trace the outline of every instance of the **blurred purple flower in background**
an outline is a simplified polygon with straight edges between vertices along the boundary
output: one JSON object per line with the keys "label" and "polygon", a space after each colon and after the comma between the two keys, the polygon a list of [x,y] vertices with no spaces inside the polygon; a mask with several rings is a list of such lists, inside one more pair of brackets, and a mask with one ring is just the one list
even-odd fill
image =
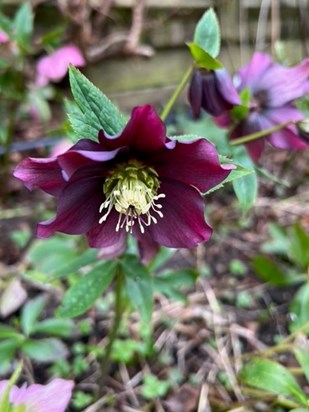
{"label": "blurred purple flower in background", "polygon": [[38,60],[36,67],[36,78],[35,82],[38,87],[46,86],[50,82],[58,82],[67,74],[69,63],[76,67],[81,67],[85,65],[85,60],[80,50],[76,46],[72,45],[67,45],[53,52],[53,53]]}
{"label": "blurred purple flower in background", "polygon": [[0,30],[0,44],[4,44],[8,42],[10,41],[8,40],[10,40],[8,35],[3,31]]}
{"label": "blurred purple flower in background", "polygon": [[[68,405],[72,395],[72,390],[75,382],[61,379],[55,379],[46,385],[34,384],[28,387],[24,386],[20,388],[13,386],[9,394],[9,403],[14,406],[13,412],[15,409],[21,412],[64,412]],[[5,381],[0,381],[0,400],[10,381],[3,380]]]}
{"label": "blurred purple flower in background", "polygon": [[167,138],[164,124],[150,105],[133,108],[131,117],[122,132],[115,136],[110,136],[100,130],[98,143],[84,138],[59,156],[46,159],[26,159],[16,168],[14,175],[25,183],[29,189],[40,188],[58,198],[57,216],[38,225],[37,236],[47,238],[57,231],[69,234],[87,234],[90,247],[103,248],[100,255],[104,256],[104,248],[110,258],[120,253],[124,248],[127,232],[137,237],[143,262],[149,260],[157,250],[159,245],[175,248],[191,248],[209,239],[212,231],[205,221],[204,214],[204,200],[200,192],[205,192],[223,181],[235,166],[229,165],[220,165],[215,147],[205,139],[200,139],[187,143],[176,142]]}
{"label": "blurred purple flower in background", "polygon": [[234,105],[240,105],[241,103],[238,94],[228,73],[225,69],[210,71],[203,69],[197,69],[194,73],[192,77],[189,89],[188,97],[192,110],[193,116],[197,119],[200,115],[201,109],[214,116],[220,116],[224,111],[232,109]]}
{"label": "blurred purple flower in background", "polygon": [[[248,64],[241,68],[237,74],[238,83],[237,88],[239,94],[247,88],[250,94],[249,110],[247,116],[239,121],[236,125],[231,134],[231,139],[262,131],[290,121],[294,122],[272,133],[265,138],[262,138],[246,143],[246,147],[253,160],[257,161],[260,157],[267,141],[276,148],[297,150],[302,149],[308,146],[299,136],[296,124],[292,124],[304,119],[304,115],[294,106],[294,101],[308,93],[309,62],[309,58],[305,59],[298,65],[294,67],[285,67],[272,61],[268,55],[260,52],[256,52]],[[233,125],[232,113],[225,112],[219,118],[215,119],[216,123],[223,127],[228,127]]]}

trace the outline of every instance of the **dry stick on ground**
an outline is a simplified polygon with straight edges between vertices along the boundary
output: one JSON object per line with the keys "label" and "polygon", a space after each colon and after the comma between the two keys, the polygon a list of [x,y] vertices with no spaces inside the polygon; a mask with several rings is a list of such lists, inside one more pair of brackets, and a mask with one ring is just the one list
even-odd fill
{"label": "dry stick on ground", "polygon": [[[226,347],[222,341],[222,328],[213,322],[215,337],[218,349],[218,353],[220,354],[220,360],[228,376],[234,392],[236,397],[241,402],[244,398],[242,394],[236,378],[235,373],[231,364]],[[220,307],[215,294],[209,283],[202,279],[201,282],[204,292],[209,304],[213,311],[213,313],[220,311]]]}

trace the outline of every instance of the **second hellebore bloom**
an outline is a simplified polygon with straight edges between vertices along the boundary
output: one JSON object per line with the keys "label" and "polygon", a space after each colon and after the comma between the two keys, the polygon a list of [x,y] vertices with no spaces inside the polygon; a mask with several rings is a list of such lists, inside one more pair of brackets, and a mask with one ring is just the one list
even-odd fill
{"label": "second hellebore bloom", "polygon": [[115,136],[109,136],[102,129],[99,133],[99,142],[83,139],[59,156],[47,159],[25,159],[15,170],[15,176],[23,181],[29,189],[40,188],[58,198],[57,216],[38,225],[37,235],[42,238],[47,238],[57,231],[69,234],[87,234],[90,247],[107,248],[109,256],[120,252],[124,249],[127,233],[133,234],[138,240],[143,260],[147,261],[155,252],[159,244],[174,248],[191,248],[209,239],[212,231],[204,219],[204,201],[201,194],[223,181],[234,167],[230,165],[220,165],[217,153],[213,145],[203,138],[189,143],[180,143],[167,138],[164,124],[150,105],[134,108],[130,119],[122,132]]}
{"label": "second hellebore bloom", "polygon": [[[302,113],[294,106],[294,101],[308,93],[309,64],[309,58],[305,59],[298,65],[294,67],[285,67],[279,64],[273,63],[270,57],[266,53],[256,52],[249,63],[239,70],[238,75],[238,79],[239,83],[237,89],[240,93],[247,88],[250,93],[251,99],[249,105],[249,111],[246,117],[239,122],[234,129],[231,135],[232,139],[268,129],[290,121],[295,123],[301,121],[304,117]],[[267,141],[276,148],[297,150],[309,146],[299,136],[296,125],[292,123],[272,133],[265,138],[261,138],[247,143],[246,147],[250,155],[254,161],[258,160],[264,148],[265,141]],[[231,114],[227,112],[216,120],[217,125],[225,127],[231,126],[232,122]]]}
{"label": "second hellebore bloom", "polygon": [[199,118],[201,109],[202,109],[213,116],[220,116],[224,111],[232,109],[234,105],[240,105],[241,103],[237,92],[228,73],[225,69],[210,71],[203,69],[197,69],[194,73],[192,77],[189,89],[189,94],[188,96],[194,118]]}
{"label": "second hellebore bloom", "polygon": [[[17,386],[13,386],[10,391],[8,399],[11,408],[9,410],[13,412],[64,412],[70,401],[74,384],[74,382],[61,379],[55,379],[46,385],[35,384],[28,386],[30,387],[23,386],[19,388]],[[0,381],[0,401],[9,383],[9,381]]]}

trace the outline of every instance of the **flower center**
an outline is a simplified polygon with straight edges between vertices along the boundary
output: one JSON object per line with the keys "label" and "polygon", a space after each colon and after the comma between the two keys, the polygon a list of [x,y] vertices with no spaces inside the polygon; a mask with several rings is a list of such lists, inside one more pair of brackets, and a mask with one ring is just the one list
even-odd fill
{"label": "flower center", "polygon": [[165,194],[157,194],[160,184],[157,172],[153,169],[144,165],[137,161],[133,160],[128,163],[118,165],[106,179],[102,189],[107,199],[100,205],[100,213],[107,209],[105,213],[99,220],[100,224],[107,220],[108,216],[114,207],[119,214],[117,225],[115,230],[118,231],[124,227],[126,231],[132,233],[134,224],[138,223],[141,233],[145,232],[144,226],[148,226],[152,223],[157,224],[157,219],[154,214],[162,218],[163,214],[160,209],[162,209],[162,205],[156,202],[161,198],[165,198]]}

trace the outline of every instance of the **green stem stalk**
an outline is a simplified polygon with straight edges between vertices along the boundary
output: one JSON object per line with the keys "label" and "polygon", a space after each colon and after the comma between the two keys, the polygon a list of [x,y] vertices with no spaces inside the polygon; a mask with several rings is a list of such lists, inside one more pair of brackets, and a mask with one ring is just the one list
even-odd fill
{"label": "green stem stalk", "polygon": [[293,121],[290,121],[283,123],[268,129],[262,130],[262,131],[243,136],[239,138],[231,140],[229,145],[233,146],[242,144],[246,143],[265,137],[270,134],[282,129],[290,125],[296,123]]}
{"label": "green stem stalk", "polygon": [[167,103],[160,117],[163,122],[166,118],[170,112],[176,101],[183,90],[188,81],[193,73],[195,67],[194,68],[194,65],[190,66],[186,73],[184,75],[181,81]]}
{"label": "green stem stalk", "polygon": [[115,314],[113,324],[110,330],[108,337],[108,342],[106,346],[105,353],[101,363],[101,375],[99,381],[99,395],[103,395],[104,389],[105,381],[110,368],[111,360],[110,358],[114,343],[117,336],[123,313],[122,296],[122,288],[124,279],[122,273],[119,268],[116,275],[115,284]]}

